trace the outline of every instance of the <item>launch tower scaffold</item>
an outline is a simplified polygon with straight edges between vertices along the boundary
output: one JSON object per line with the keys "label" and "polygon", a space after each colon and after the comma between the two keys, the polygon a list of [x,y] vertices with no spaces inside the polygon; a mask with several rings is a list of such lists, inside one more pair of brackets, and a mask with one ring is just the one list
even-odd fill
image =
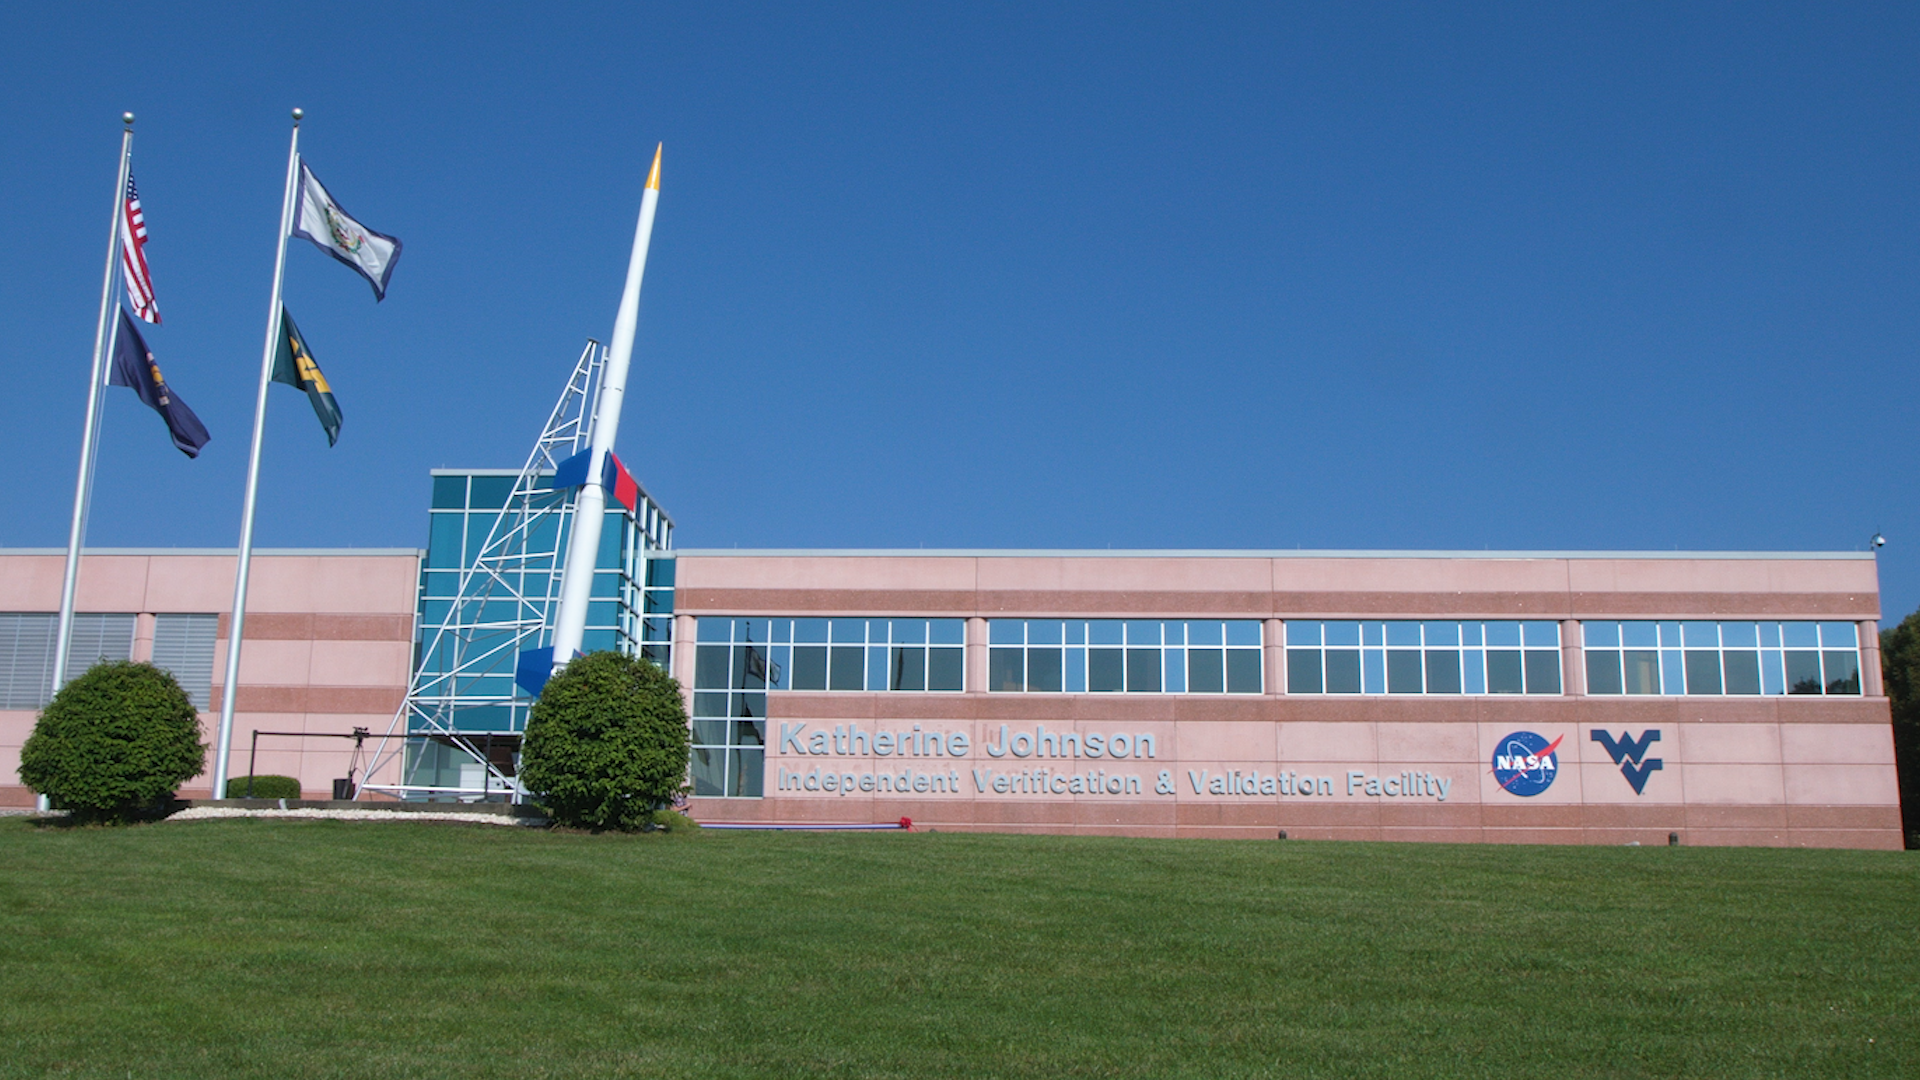
{"label": "launch tower scaffold", "polygon": [[[518,682],[551,645],[552,621],[578,489],[553,490],[555,468],[590,446],[607,350],[590,339],[484,539],[475,545],[470,521],[456,573],[423,571],[416,652],[407,695],[369,759],[361,792],[408,798],[521,800],[523,793],[515,777],[514,756],[533,693]],[[640,583],[646,579],[645,557],[670,546],[671,522],[643,492],[629,526],[620,530]],[[643,633],[638,586],[620,603],[615,646],[637,652]],[[437,769],[422,770],[422,763],[438,745],[462,763],[457,783],[440,782]],[[379,781],[398,764],[399,783]],[[423,770],[435,775],[421,783]],[[544,666],[534,686],[545,680]]]}

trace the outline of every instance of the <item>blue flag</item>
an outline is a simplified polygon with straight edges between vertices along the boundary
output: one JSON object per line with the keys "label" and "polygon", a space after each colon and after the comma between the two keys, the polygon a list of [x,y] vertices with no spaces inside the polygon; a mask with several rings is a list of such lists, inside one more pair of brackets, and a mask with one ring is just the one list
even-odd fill
{"label": "blue flag", "polygon": [[147,345],[123,308],[120,313],[109,384],[132,388],[142,401],[161,415],[168,428],[175,446],[190,458],[195,458],[210,436],[198,417],[167,384]]}

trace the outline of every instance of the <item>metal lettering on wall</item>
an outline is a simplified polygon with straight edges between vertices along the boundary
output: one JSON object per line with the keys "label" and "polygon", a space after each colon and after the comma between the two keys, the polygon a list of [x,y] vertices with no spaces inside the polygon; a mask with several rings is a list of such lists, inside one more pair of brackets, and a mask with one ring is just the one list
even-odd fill
{"label": "metal lettering on wall", "polygon": [[[1027,730],[1003,724],[979,745],[988,760],[968,762],[965,768],[927,760],[973,757],[974,739],[965,731],[925,730],[923,726],[867,731],[854,724],[814,728],[804,723],[782,723],[774,751],[778,758],[907,758],[913,761],[894,766],[862,759],[856,773],[845,760],[822,764],[777,762],[774,793],[1048,795],[1277,797],[1281,798],[1350,797],[1447,801],[1455,778],[1419,768],[1378,775],[1363,769],[1344,769],[1344,775],[1308,775],[1276,765],[1275,771],[1199,768],[1157,769],[1150,766],[1161,756],[1157,736],[1150,732],[1057,732],[1038,724]],[[1054,765],[1033,759],[1064,759],[1073,765]]]}

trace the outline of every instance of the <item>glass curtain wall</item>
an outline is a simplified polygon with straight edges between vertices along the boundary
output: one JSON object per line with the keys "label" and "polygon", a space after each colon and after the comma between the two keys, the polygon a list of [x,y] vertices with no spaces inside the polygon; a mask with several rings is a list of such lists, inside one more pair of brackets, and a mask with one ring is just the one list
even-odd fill
{"label": "glass curtain wall", "polygon": [[693,711],[692,781],[695,795],[757,797],[763,793],[764,749],[767,738],[767,695],[769,691],[961,692],[964,688],[964,620],[916,618],[799,618],[702,617],[697,620]]}

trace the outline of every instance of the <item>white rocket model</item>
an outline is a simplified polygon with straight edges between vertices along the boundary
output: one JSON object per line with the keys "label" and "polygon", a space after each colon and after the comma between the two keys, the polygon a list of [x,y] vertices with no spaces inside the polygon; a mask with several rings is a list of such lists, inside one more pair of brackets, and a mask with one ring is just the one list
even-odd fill
{"label": "white rocket model", "polygon": [[599,482],[617,435],[637,324],[639,298],[659,194],[662,145],[657,150],[642,198],[625,284],[616,317],[601,388],[595,404],[585,482],[576,495],[570,535],[562,574],[552,642],[554,670],[561,668],[581,650],[606,503],[606,488]]}

